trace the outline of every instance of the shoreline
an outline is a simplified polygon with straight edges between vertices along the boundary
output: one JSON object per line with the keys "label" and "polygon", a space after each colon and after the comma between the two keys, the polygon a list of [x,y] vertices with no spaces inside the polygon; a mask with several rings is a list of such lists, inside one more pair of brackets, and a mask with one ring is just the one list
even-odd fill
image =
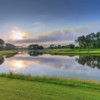
{"label": "shoreline", "polygon": [[99,81],[91,80],[80,79],[74,78],[63,78],[53,77],[49,77],[43,76],[45,77],[37,76],[26,75],[20,74],[16,74],[10,73],[8,74],[0,74],[0,77],[5,78],[13,79],[22,80],[31,81],[36,82],[40,82],[44,83],[53,84],[64,86],[79,87],[85,88],[89,88],[93,89],[100,90],[100,82]]}

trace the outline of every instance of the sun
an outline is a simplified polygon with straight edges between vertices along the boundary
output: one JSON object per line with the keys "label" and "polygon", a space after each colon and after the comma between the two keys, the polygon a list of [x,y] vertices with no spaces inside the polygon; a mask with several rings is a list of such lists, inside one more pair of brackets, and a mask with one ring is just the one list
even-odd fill
{"label": "sun", "polygon": [[21,31],[19,30],[12,30],[10,36],[11,39],[14,40],[19,40],[28,39],[29,38],[29,34]]}
{"label": "sun", "polygon": [[24,39],[23,36],[24,34],[23,33],[14,31],[11,37],[13,38],[11,39],[20,40]]}

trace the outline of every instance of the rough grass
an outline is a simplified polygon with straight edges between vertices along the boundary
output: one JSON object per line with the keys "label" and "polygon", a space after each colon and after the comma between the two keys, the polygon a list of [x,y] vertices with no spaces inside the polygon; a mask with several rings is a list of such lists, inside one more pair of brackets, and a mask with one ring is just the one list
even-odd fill
{"label": "rough grass", "polygon": [[[100,84],[99,82],[91,81],[85,81],[77,79],[61,79],[57,78],[39,77],[33,77],[29,75],[27,76],[15,74],[9,73],[11,74],[2,74],[0,78],[0,100],[100,100]],[[90,88],[94,86],[97,89],[93,88]],[[73,85],[74,84],[76,85]]]}
{"label": "rough grass", "polygon": [[100,82],[89,80],[85,80],[70,78],[62,78],[52,77],[48,77],[44,76],[46,77],[34,76],[29,75],[17,74],[13,74],[12,72],[8,74],[0,74],[0,77],[4,77],[12,79],[17,79],[31,81],[43,82],[44,83],[55,84],[64,86],[79,87],[90,88],[100,90]]}

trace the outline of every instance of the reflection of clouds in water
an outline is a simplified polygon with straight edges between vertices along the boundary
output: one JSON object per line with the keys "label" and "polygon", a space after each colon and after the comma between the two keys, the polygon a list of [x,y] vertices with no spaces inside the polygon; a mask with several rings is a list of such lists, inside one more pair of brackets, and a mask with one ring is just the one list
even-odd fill
{"label": "reflection of clouds in water", "polygon": [[[42,66],[46,66],[51,68],[55,68],[55,69],[70,69],[70,64],[72,62],[69,57],[61,57],[61,58],[58,58],[58,57],[51,57],[51,56],[48,56],[48,57],[47,56],[43,56],[43,57],[15,57],[15,59],[16,61],[19,60],[19,61],[21,60],[27,62],[34,66],[35,65],[35,66],[40,66],[41,68]],[[12,62],[10,58],[10,61]],[[10,63],[9,61],[8,63]],[[74,58],[73,61],[74,61]],[[72,59],[72,58],[71,59]],[[71,61],[71,62],[70,61]]]}
{"label": "reflection of clouds in water", "polygon": [[54,69],[63,70],[67,72],[73,72],[78,74],[79,73],[86,73],[90,72],[90,70],[87,66],[83,66],[77,63],[75,60],[76,57],[60,56],[53,56],[47,55],[35,57],[29,57],[28,55],[24,56],[20,56],[22,55],[18,56],[17,56],[13,58],[13,61],[11,61],[11,59],[7,62],[10,67],[10,69],[14,70],[18,70],[23,68],[27,68],[31,66],[40,67],[46,67]]}
{"label": "reflection of clouds in water", "polygon": [[7,61],[7,63],[9,67],[9,69],[14,71],[18,69],[22,69],[26,68],[30,65],[29,62],[28,62],[21,60],[9,60],[11,61]]}
{"label": "reflection of clouds in water", "polygon": [[78,62],[74,59],[79,57],[75,56],[77,57],[60,56],[55,55],[55,56],[48,55],[46,54],[47,55],[38,56],[34,56],[30,57],[30,56],[26,54],[22,55],[24,54],[19,54],[12,58],[5,58],[5,62],[4,64],[0,66],[0,72],[5,72],[3,73],[11,71],[15,73],[27,74],[43,76],[49,76],[66,77],[82,78],[89,79],[97,79],[97,77],[100,81],[99,74],[99,70],[95,69],[91,69],[93,68],[86,66],[88,65],[84,65],[84,66],[78,63]]}

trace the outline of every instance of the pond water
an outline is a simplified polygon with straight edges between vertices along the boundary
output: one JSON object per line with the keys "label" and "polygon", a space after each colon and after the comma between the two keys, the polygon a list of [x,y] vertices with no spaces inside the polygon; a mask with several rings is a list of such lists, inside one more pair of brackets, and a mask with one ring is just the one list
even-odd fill
{"label": "pond water", "polygon": [[16,55],[0,57],[0,73],[7,73],[11,72],[15,73],[24,74],[26,75],[31,74],[33,76],[53,76],[60,77],[77,78],[93,80],[100,80],[100,56],[77,56],[69,57],[71,56],[54,55],[38,53],[30,52],[23,52]]}

